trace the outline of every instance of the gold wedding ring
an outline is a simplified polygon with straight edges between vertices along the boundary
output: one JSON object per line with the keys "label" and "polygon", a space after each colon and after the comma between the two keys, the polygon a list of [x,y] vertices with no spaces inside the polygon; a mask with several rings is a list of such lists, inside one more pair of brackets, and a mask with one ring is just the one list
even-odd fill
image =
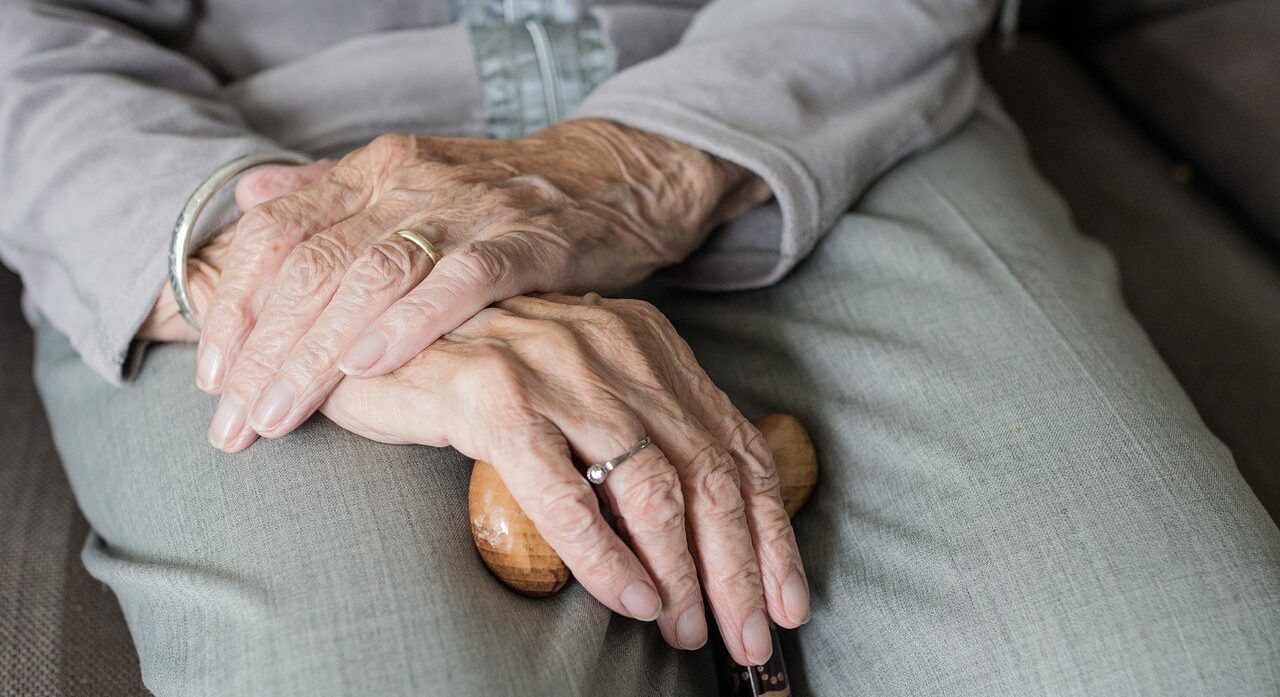
{"label": "gold wedding ring", "polygon": [[440,263],[442,255],[434,245],[422,235],[414,230],[406,229],[400,229],[391,234],[394,236],[402,238],[410,242],[425,252],[432,262],[433,266]]}

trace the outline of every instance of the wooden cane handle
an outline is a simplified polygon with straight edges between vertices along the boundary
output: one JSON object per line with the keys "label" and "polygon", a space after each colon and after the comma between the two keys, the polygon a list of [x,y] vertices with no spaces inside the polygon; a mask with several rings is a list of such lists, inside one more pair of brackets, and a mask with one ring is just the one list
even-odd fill
{"label": "wooden cane handle", "polygon": [[[470,481],[469,502],[472,534],[482,560],[500,581],[517,592],[534,597],[543,597],[553,594],[565,585],[569,576],[569,570],[524,513],[492,466],[485,461],[476,461]],[[806,430],[795,417],[784,414],[770,414],[755,422],[773,453],[780,481],[781,495],[787,513],[793,516],[807,501],[817,481],[817,460],[812,442]]]}

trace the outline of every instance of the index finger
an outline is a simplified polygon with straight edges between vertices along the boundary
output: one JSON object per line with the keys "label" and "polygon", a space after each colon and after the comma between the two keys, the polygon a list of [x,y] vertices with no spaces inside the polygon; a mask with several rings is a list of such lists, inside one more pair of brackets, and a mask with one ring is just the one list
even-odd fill
{"label": "index finger", "polygon": [[661,602],[654,582],[632,550],[626,545],[603,517],[595,491],[572,464],[567,443],[561,437],[558,443],[528,443],[520,451],[506,450],[490,460],[512,494],[538,530],[588,591],[614,612],[643,621],[654,621],[661,613]]}
{"label": "index finger", "polygon": [[391,372],[418,354],[438,338],[451,331],[489,305],[535,289],[532,282],[538,258],[530,254],[531,245],[517,235],[507,235],[493,239],[475,240],[446,254],[420,284],[389,307],[351,344],[338,363],[342,372],[354,377],[376,377]]}
{"label": "index finger", "polygon": [[232,365],[264,304],[274,278],[288,254],[299,243],[319,231],[332,226],[363,209],[371,197],[370,193],[355,184],[351,174],[339,166],[316,182],[291,194],[271,200],[248,211],[237,224],[236,233],[208,312],[204,318],[197,354],[196,385],[206,392],[216,393],[222,390],[228,367]]}

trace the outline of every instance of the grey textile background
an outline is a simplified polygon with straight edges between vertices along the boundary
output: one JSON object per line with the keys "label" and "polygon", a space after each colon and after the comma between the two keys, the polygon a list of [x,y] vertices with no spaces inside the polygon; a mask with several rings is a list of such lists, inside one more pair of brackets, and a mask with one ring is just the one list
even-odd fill
{"label": "grey textile background", "polygon": [[1077,33],[1088,35],[1125,28],[1130,25],[1159,16],[1171,15],[1205,6],[1228,3],[1234,0],[1012,0],[1020,5],[1021,25],[1025,28],[1050,34]]}
{"label": "grey textile background", "polygon": [[[825,464],[819,493],[796,523],[815,592],[813,622],[786,642],[803,694],[1274,695],[1280,681],[1280,534],[1123,306],[1111,256],[1074,232],[1064,209],[1031,168],[1015,136],[981,118],[956,137],[885,176],[794,275],[772,289],[730,294],[652,291],[713,376],[748,414],[789,410],[809,425]],[[192,349],[169,345],[150,352],[136,385],[118,390],[96,380],[60,335],[45,328],[39,334],[37,373],[61,452],[82,506],[100,536],[85,549],[88,568],[115,589],[133,626],[147,683],[160,695],[475,694],[706,694],[706,657],[667,651],[651,627],[614,617],[575,587],[549,601],[525,601],[496,586],[471,553],[465,513],[466,463],[451,451],[370,444],[317,419],[290,437],[224,457],[202,440],[212,403],[191,388]]]}

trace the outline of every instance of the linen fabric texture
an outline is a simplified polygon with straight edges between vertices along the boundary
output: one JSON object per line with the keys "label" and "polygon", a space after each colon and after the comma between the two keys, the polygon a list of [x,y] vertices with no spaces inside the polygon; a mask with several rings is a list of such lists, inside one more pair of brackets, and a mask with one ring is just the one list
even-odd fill
{"label": "linen fabric texture", "polygon": [[[881,178],[787,278],[769,289],[716,294],[651,285],[635,292],[666,311],[715,381],[749,417],[780,410],[797,415],[813,434],[822,468],[816,495],[794,521],[813,592],[812,621],[783,639],[793,685],[805,695],[1274,695],[1280,685],[1280,533],[1124,307],[1111,255],[1075,231],[1064,207],[1030,165],[1019,138],[1004,122],[979,115],[939,146],[906,160]],[[203,435],[215,404],[192,386],[193,349],[185,344],[153,347],[135,383],[120,390],[97,378],[62,335],[46,323],[38,329],[36,378],[77,499],[95,531],[84,551],[87,568],[117,592],[135,639],[146,684],[156,695],[637,695],[713,695],[711,656],[667,648],[654,626],[614,616],[575,584],[548,600],[522,599],[492,579],[472,549],[466,508],[469,461],[452,450],[370,443],[316,417],[289,436],[229,457],[207,446]]]}

